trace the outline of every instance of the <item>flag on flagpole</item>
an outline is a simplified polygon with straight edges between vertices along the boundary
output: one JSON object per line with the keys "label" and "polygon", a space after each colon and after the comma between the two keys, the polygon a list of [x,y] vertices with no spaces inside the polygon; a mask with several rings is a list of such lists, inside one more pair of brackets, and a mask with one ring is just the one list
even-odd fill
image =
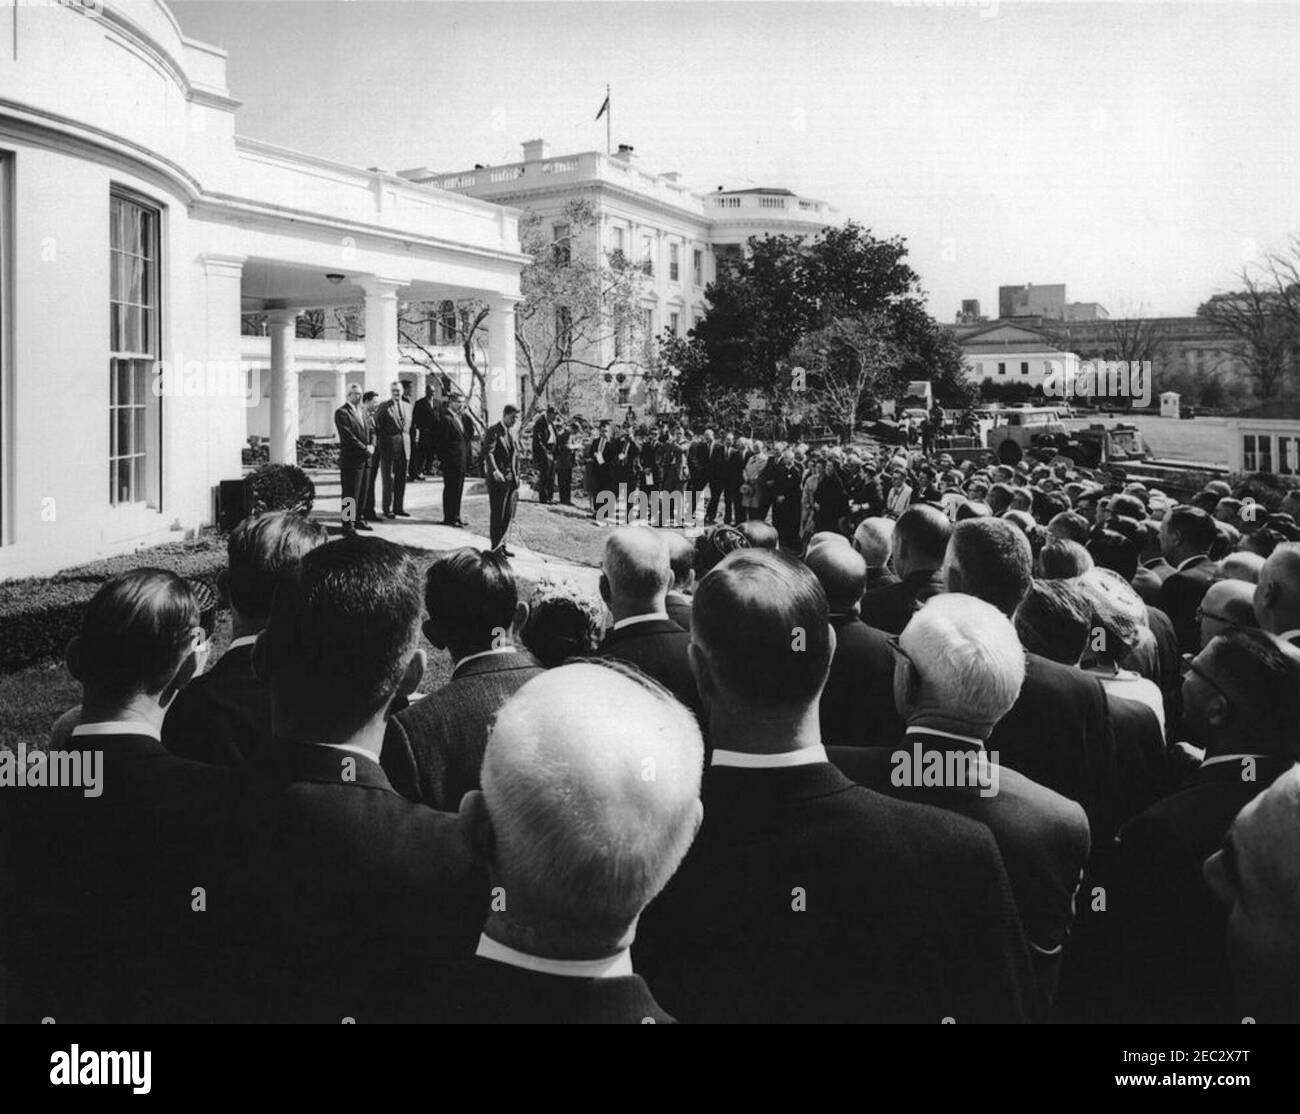
{"label": "flag on flagpole", "polygon": [[595,118],[597,121],[610,109],[610,97],[608,92]]}

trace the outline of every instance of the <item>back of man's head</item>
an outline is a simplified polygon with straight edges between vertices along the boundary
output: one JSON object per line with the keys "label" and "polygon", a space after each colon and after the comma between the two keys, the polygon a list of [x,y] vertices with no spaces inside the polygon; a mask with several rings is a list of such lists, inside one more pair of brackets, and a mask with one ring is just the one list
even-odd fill
{"label": "back of man's head", "polygon": [[1200,619],[1201,645],[1207,645],[1212,638],[1233,628],[1252,628],[1258,626],[1254,610],[1254,586],[1244,581],[1231,579],[1217,581],[1211,584],[1202,600],[1199,611]]}
{"label": "back of man's head", "polygon": [[508,560],[500,551],[464,547],[438,555],[427,568],[423,600],[428,614],[431,638],[436,644],[458,646],[491,642],[499,646],[508,642],[518,611],[518,588]]}
{"label": "back of man's head", "polygon": [[932,597],[913,617],[899,638],[910,678],[906,686],[895,685],[896,696],[905,719],[929,713],[970,726],[970,733],[985,736],[1016,701],[1024,676],[1024,653],[1011,622],[993,606],[973,597],[955,592]]}
{"label": "back of man's head", "polygon": [[815,576],[805,565],[778,551],[747,549],[730,554],[697,586],[692,607],[692,662],[698,678],[705,671],[710,682],[699,685],[706,700],[715,688],[738,703],[764,707],[803,707],[816,702],[825,683],[833,647],[827,598]]}
{"label": "back of man's head", "polygon": [[618,602],[632,609],[633,613],[653,611],[662,607],[664,597],[673,579],[669,549],[662,532],[643,526],[626,526],[615,530],[606,541],[602,562],[602,593],[612,605]]}
{"label": "back of man's head", "polygon": [[893,520],[882,517],[870,517],[865,519],[857,526],[853,539],[853,546],[862,556],[869,568],[881,568],[888,562],[891,553],[892,541],[895,525]]}
{"label": "back of man's head", "polygon": [[504,918],[522,929],[517,939],[527,951],[530,940],[545,955],[548,945],[557,944],[571,952],[563,958],[598,958],[625,944],[630,926],[671,877],[690,846],[701,817],[699,795],[704,746],[695,718],[666,691],[633,670],[579,661],[547,671],[522,686],[496,713],[486,746],[482,770],[482,799],[492,831],[489,856],[493,877],[510,897]]}
{"label": "back of man's head", "polygon": [[343,538],[311,551],[283,578],[276,592],[268,624],[258,643],[255,668],[269,680],[277,726],[284,718],[303,734],[315,733],[315,743],[350,735],[384,710],[408,676],[417,647],[422,606],[417,572],[402,548],[382,540]]}
{"label": "back of man's head", "polygon": [[1183,685],[1184,721],[1190,740],[1213,745],[1218,753],[1279,754],[1300,759],[1300,671],[1300,651],[1257,629],[1232,629],[1216,637],[1197,655],[1196,664]]}
{"label": "back of man's head", "polygon": [[1224,579],[1233,579],[1257,585],[1265,561],[1264,557],[1254,553],[1241,551],[1234,553],[1229,553],[1219,564],[1219,576]]}
{"label": "back of man's head", "polygon": [[1078,664],[1086,648],[1092,626],[1092,608],[1074,583],[1064,579],[1034,580],[1029,591],[1014,613],[1014,627],[1025,649],[1053,661],[1070,666]]}
{"label": "back of man's head", "polygon": [[1048,521],[1046,529],[1049,535],[1058,539],[1071,541],[1081,545],[1086,545],[1090,534],[1090,527],[1086,518],[1074,511],[1067,511],[1055,515]]}
{"label": "back of man's head", "polygon": [[1093,567],[1094,562],[1085,547],[1073,541],[1061,539],[1054,539],[1046,543],[1039,554],[1039,563],[1042,575],[1046,579],[1067,579],[1079,575]]}
{"label": "back of man's head", "polygon": [[672,588],[683,591],[690,587],[693,578],[695,550],[693,543],[682,534],[675,531],[666,531],[661,534],[668,549],[670,569],[672,574]]}
{"label": "back of man's head", "polygon": [[273,591],[281,576],[296,566],[305,554],[329,540],[325,528],[302,514],[289,511],[274,511],[244,519],[231,531],[227,542],[228,564],[224,584],[232,607],[247,620],[264,625],[270,610]]}
{"label": "back of man's head", "polygon": [[1279,634],[1300,628],[1300,543],[1285,543],[1275,547],[1261,568],[1254,596],[1254,606],[1260,625],[1264,630]]}
{"label": "back of man's head", "polygon": [[740,524],[737,528],[746,538],[752,548],[773,549],[778,548],[779,540],[779,534],[772,525],[764,521],[756,520],[748,520]]}
{"label": "back of man's head", "polygon": [[122,573],[105,582],[87,605],[79,634],[68,647],[68,663],[75,678],[83,684],[86,705],[119,704],[137,696],[157,696],[172,687],[190,654],[195,650],[201,632],[199,608],[189,585],[173,572],[155,568],[141,568]]}
{"label": "back of man's head", "polygon": [[1135,576],[1139,562],[1139,542],[1128,537],[1116,530],[1102,528],[1094,531],[1087,545],[1087,550],[1094,564],[1098,567],[1110,569],[1129,581]]}
{"label": "back of man's head", "polygon": [[975,518],[958,523],[953,530],[944,565],[945,583],[949,592],[963,592],[988,602],[1008,616],[1012,615],[1032,583],[1032,554],[1029,541],[1021,530],[1011,523],[999,518]]}
{"label": "back of man's head", "polygon": [[809,552],[804,561],[817,578],[826,594],[831,611],[839,613],[849,612],[856,613],[866,586],[867,566],[862,556],[850,546],[824,545]]}
{"label": "back of man's head", "polygon": [[1291,767],[1240,811],[1222,848],[1205,862],[1204,880],[1228,909],[1226,947],[1237,999],[1245,1016],[1259,1023],[1300,1022],[1300,767]]}
{"label": "back of man's head", "polygon": [[1218,533],[1215,521],[1205,510],[1195,506],[1180,505],[1172,508],[1164,518],[1161,537],[1163,554],[1169,561],[1180,561],[1199,554],[1207,554],[1215,543]]}
{"label": "back of man's head", "polygon": [[938,570],[942,565],[953,527],[944,513],[937,508],[926,504],[910,506],[899,518],[895,527],[892,540],[894,570],[900,577],[917,572]]}

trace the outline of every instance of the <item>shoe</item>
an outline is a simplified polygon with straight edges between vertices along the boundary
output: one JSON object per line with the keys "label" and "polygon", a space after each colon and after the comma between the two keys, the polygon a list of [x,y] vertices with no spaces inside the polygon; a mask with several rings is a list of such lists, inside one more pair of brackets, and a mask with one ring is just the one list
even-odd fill
{"label": "shoe", "polygon": [[358,522],[355,527],[355,531],[360,531],[373,532],[374,527],[364,522]]}
{"label": "shoe", "polygon": [[462,524],[457,521],[442,520],[439,524],[445,526],[453,528],[460,528]]}
{"label": "shoe", "polygon": [[462,528],[468,528],[469,525],[467,521],[461,519],[457,519],[455,523],[456,526]]}
{"label": "shoe", "polygon": [[412,476],[408,478],[408,482],[415,482],[413,483],[423,482],[424,478],[423,476]]}
{"label": "shoe", "polygon": [[411,518],[412,516],[409,512],[401,511],[394,511],[395,517],[402,518]]}
{"label": "shoe", "polygon": [[511,551],[503,546],[499,546],[496,551],[509,558],[514,558],[516,555]]}
{"label": "shoe", "polygon": [[389,520],[394,519],[395,515],[389,512],[383,512],[383,518]]}

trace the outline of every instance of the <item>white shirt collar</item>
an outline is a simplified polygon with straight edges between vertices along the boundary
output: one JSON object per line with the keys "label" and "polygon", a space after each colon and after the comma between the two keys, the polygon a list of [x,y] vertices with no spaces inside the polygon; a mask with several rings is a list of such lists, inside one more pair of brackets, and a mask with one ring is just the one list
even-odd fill
{"label": "white shirt collar", "polygon": [[160,734],[157,728],[141,720],[122,720],[80,724],[72,730],[72,736],[129,735],[141,735],[160,741]]}
{"label": "white shirt collar", "polygon": [[929,735],[963,742],[980,749],[984,749],[984,741],[978,737],[969,736],[918,725],[911,725],[906,728],[905,734],[909,736],[920,734]]}
{"label": "white shirt collar", "polygon": [[614,631],[620,630],[628,626],[636,624],[659,620],[669,620],[670,618],[666,611],[662,610],[657,612],[625,618],[614,623],[612,627]]}
{"label": "white shirt collar", "polygon": [[309,744],[347,752],[354,754],[363,756],[377,764],[379,763],[379,758],[372,752],[361,747],[348,744]]}
{"label": "white shirt collar", "polygon": [[517,652],[517,647],[510,645],[486,650],[467,655],[457,661],[452,671],[453,678],[465,664],[474,660],[492,655],[509,654]]}
{"label": "white shirt collar", "polygon": [[1200,768],[1226,762],[1240,762],[1245,759],[1260,760],[1267,760],[1270,756],[1259,754],[1235,753],[1220,755],[1203,759],[1201,763]]}
{"label": "white shirt collar", "polygon": [[522,952],[492,939],[485,934],[481,934],[475,955],[479,957],[528,970],[551,975],[579,978],[611,978],[632,976],[634,972],[629,948],[608,957],[590,960],[562,960],[537,956]]}
{"label": "white shirt collar", "polygon": [[1281,641],[1288,642],[1295,638],[1300,637],[1300,628],[1296,628],[1281,633],[1275,637],[1281,640]]}
{"label": "white shirt collar", "polygon": [[768,769],[789,768],[828,762],[828,757],[825,748],[822,744],[795,750],[770,754],[761,754],[715,749],[712,754],[711,762],[712,766],[752,769]]}
{"label": "white shirt collar", "polygon": [[259,636],[255,634],[232,639],[227,648],[227,651],[248,645],[253,645],[257,640]]}
{"label": "white shirt collar", "polygon": [[1198,554],[1184,560],[1176,567],[1176,571],[1181,572],[1192,565],[1208,559],[1207,554]]}

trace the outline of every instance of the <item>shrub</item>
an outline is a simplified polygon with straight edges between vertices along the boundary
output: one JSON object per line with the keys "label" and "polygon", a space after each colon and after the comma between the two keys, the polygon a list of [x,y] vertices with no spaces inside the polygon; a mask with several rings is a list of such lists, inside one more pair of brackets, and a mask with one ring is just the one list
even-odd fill
{"label": "shrub", "polygon": [[250,513],[255,514],[278,510],[290,510],[309,515],[314,502],[315,485],[300,467],[286,464],[267,464],[253,472],[250,477],[251,493]]}

